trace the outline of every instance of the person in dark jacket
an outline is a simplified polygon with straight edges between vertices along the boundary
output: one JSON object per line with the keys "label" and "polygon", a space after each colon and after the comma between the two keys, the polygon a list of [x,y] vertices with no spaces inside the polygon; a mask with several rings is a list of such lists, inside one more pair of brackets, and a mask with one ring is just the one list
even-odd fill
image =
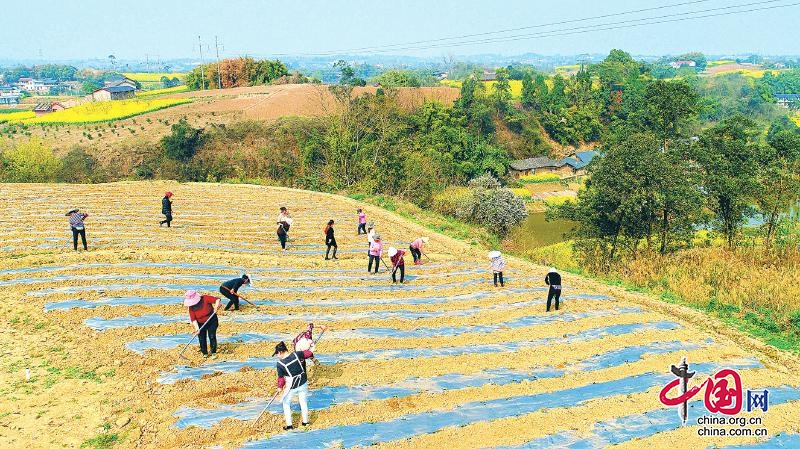
{"label": "person in dark jacket", "polygon": [[334,220],[330,220],[325,228],[325,233],[326,237],[325,239],[327,247],[325,258],[325,260],[329,260],[329,254],[332,247],[333,251],[332,259],[338,259],[336,255],[338,247],[335,239],[333,226],[334,224]]}
{"label": "person in dark jacket", "polygon": [[167,191],[162,201],[162,214],[165,215],[165,220],[160,221],[160,226],[166,223],[167,226],[170,227],[172,219],[172,204],[171,200],[172,192]]}
{"label": "person in dark jacket", "polygon": [[276,345],[273,355],[278,357],[277,366],[277,394],[283,391],[283,395],[281,399],[284,415],[286,425],[283,430],[293,430],[291,408],[291,402],[294,396],[297,395],[300,403],[302,420],[302,425],[306,427],[309,423],[309,418],[307,398],[308,394],[308,380],[306,371],[302,362],[314,356],[311,350],[290,352],[285,343],[282,341]]}
{"label": "person in dark jacket", "polygon": [[[188,308],[188,312],[191,324],[194,328],[194,334],[198,335],[200,350],[204,357],[209,357],[216,360],[217,341],[216,334],[219,322],[217,317],[219,308],[221,304],[221,299],[210,295],[200,295],[196,290],[190,290],[185,293],[184,305]],[[207,346],[207,337],[210,344],[210,355]]]}
{"label": "person in dark jacket", "polygon": [[548,295],[547,300],[546,311],[550,311],[551,302],[554,297],[555,301],[555,310],[559,310],[559,300],[562,288],[561,283],[561,277],[555,268],[551,268],[545,278],[545,282],[549,287]]}
{"label": "person in dark jacket", "polygon": [[84,250],[88,251],[87,245],[84,221],[89,215],[85,213],[80,213],[78,209],[73,209],[68,212],[65,215],[69,217],[69,222],[73,237],[73,247],[76,252],[78,249],[78,237],[80,234]]}
{"label": "person in dark jacket", "polygon": [[397,249],[393,247],[389,247],[388,254],[392,263],[392,271],[391,275],[393,283],[397,283],[396,273],[399,269],[400,273],[400,284],[404,284],[404,257],[405,251]]}
{"label": "person in dark jacket", "polygon": [[239,310],[239,299],[244,297],[238,293],[238,289],[245,285],[250,284],[250,279],[248,275],[244,274],[240,277],[224,282],[220,287],[220,293],[230,300],[228,304],[225,306],[225,310],[230,310],[231,306],[233,306],[235,310]]}

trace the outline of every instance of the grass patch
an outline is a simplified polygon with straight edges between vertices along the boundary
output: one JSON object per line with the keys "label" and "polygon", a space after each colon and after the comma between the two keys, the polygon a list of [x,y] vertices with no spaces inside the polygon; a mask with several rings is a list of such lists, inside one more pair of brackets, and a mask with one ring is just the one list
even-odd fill
{"label": "grass patch", "polygon": [[115,433],[109,434],[101,434],[94,437],[83,442],[80,447],[82,449],[106,449],[112,447],[121,441],[119,435]]}

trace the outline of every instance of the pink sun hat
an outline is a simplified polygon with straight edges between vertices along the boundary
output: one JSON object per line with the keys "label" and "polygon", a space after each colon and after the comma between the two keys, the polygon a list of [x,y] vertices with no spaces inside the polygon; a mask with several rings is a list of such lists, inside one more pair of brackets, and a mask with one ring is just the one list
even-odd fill
{"label": "pink sun hat", "polygon": [[185,292],[184,306],[190,307],[195,305],[201,301],[201,295],[197,291],[193,290],[189,290]]}

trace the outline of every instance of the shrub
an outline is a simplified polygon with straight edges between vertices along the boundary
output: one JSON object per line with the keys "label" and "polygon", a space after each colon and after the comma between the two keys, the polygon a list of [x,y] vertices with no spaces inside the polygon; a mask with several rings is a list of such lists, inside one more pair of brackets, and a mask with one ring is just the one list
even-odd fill
{"label": "shrub", "polygon": [[192,158],[200,145],[202,136],[202,130],[191,127],[185,119],[181,119],[178,123],[172,125],[170,134],[161,138],[161,145],[166,156],[177,161],[187,161]]}
{"label": "shrub", "polygon": [[564,195],[562,196],[551,196],[544,199],[544,201],[547,205],[554,206],[562,205],[568,202],[575,202],[575,197],[571,196]]}
{"label": "shrub", "polygon": [[473,193],[469,188],[458,186],[451,186],[446,188],[442,191],[434,195],[432,199],[432,206],[434,210],[441,214],[451,216],[456,216],[459,205],[469,201]]}
{"label": "shrub", "polygon": [[97,159],[93,156],[85,152],[82,148],[76,147],[71,150],[61,159],[61,163],[58,171],[57,178],[58,182],[85,183],[102,182],[107,179],[101,168]]}
{"label": "shrub", "polygon": [[544,173],[540,174],[534,174],[521,176],[519,179],[520,182],[525,183],[540,183],[557,182],[561,180],[561,178],[558,174],[550,173]]}
{"label": "shrub", "polygon": [[35,138],[31,139],[3,149],[2,154],[2,162],[4,169],[4,181],[9,182],[54,182],[61,163],[54,154],[52,149],[45,146],[41,140]]}

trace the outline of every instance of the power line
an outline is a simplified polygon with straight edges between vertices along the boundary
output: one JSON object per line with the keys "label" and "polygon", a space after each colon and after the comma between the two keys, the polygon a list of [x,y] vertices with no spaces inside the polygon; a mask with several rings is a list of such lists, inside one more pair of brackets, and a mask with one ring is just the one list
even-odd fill
{"label": "power line", "polygon": [[634,10],[625,11],[588,17],[560,21],[534,25],[477,33],[446,37],[427,40],[414,41],[403,43],[364,47],[355,48],[343,50],[324,52],[325,54],[332,53],[360,52],[374,49],[378,49],[410,45],[422,44],[452,40],[506,33],[530,29],[547,27],[607,18],[635,14],[650,11],[677,7],[701,3],[706,3],[712,0],[695,0],[690,1]]}
{"label": "power line", "polygon": [[[533,33],[446,43],[432,44],[444,40],[458,39],[455,37],[421,41],[417,43],[427,43],[431,45],[415,45],[403,47],[398,44],[384,46],[366,47],[374,50],[356,52],[368,54],[383,53],[401,50],[418,50],[453,47],[475,44],[479,45],[483,44],[515,41],[539,38],[579,34],[591,32],[613,30],[712,17],[717,17],[796,6],[800,3],[767,6],[734,11],[729,10],[780,2],[782,0],[767,0],[707,9],[612,22]],[[273,56],[322,56],[351,53],[356,51],[341,50],[316,53],[280,53]],[[655,9],[660,9],[693,3],[701,3],[696,1],[639,10],[616,13],[596,17],[607,17],[623,15]],[[589,20],[594,18],[585,18],[564,21],[560,23],[571,23]],[[522,29],[551,26],[551,24],[517,28]],[[479,33],[477,35],[508,32],[505,30],[493,32]],[[465,35],[460,38],[467,37],[474,35]],[[708,14],[717,11],[727,11]]]}
{"label": "power line", "polygon": [[[535,33],[477,40],[465,41],[453,43],[379,50],[374,51],[374,53],[383,53],[396,50],[415,50],[454,47],[466,45],[508,42],[537,38],[571,35],[589,32],[604,31],[683,21],[747,13],[751,12],[797,6],[800,2],[788,4],[768,6],[734,11],[729,10],[751,6],[762,5],[778,2],[782,0],[767,0],[761,1],[708,9],[635,19],[606,23]],[[716,11],[728,11],[714,13]]]}

